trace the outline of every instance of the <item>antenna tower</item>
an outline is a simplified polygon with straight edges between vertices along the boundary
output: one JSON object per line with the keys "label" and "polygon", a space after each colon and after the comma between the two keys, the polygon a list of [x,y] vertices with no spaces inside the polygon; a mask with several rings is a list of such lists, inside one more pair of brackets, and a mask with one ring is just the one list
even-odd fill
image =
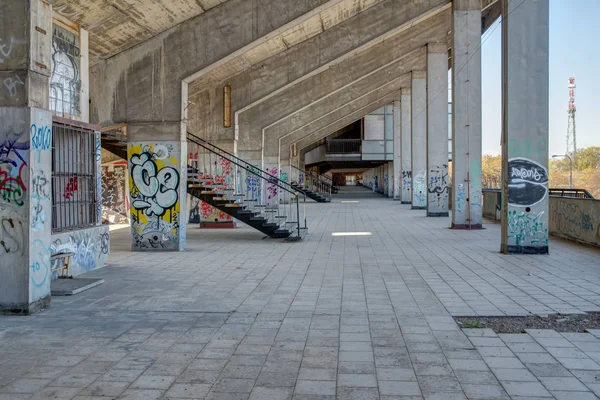
{"label": "antenna tower", "polygon": [[575,116],[576,112],[575,97],[575,90],[576,86],[574,77],[570,77],[568,86],[569,90],[568,117],[568,125],[566,143],[566,154],[572,157],[573,163],[575,165],[576,150],[577,152],[576,141],[576,129]]}

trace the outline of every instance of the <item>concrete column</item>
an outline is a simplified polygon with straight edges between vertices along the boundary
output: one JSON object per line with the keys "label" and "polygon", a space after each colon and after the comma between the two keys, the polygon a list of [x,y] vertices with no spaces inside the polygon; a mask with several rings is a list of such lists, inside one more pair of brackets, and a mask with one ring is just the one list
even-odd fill
{"label": "concrete column", "polygon": [[447,45],[443,43],[435,43],[427,45],[427,169],[428,173],[427,190],[427,217],[449,217],[449,187],[448,164],[448,89],[447,85],[448,65]]}
{"label": "concrete column", "polygon": [[402,88],[401,91],[401,171],[401,200],[402,204],[412,204],[412,167],[411,163],[412,125],[412,118],[411,114],[412,104],[411,88]]}
{"label": "concrete column", "polygon": [[548,188],[549,90],[549,0],[508,1],[502,0],[502,68],[503,105],[502,148],[503,167],[502,172],[503,183],[502,200],[502,229],[501,252],[511,254],[548,254],[548,219],[549,211]]}
{"label": "concrete column", "polygon": [[49,84],[51,65],[52,8],[48,3],[37,0],[0,0],[0,83],[0,186],[0,311],[30,314],[50,305],[52,204],[52,115],[49,109]]}
{"label": "concrete column", "polygon": [[393,172],[394,165],[393,161],[389,161],[391,162],[388,162],[388,172],[389,178],[388,176],[389,181],[388,188],[386,195],[388,197],[393,199],[394,189],[394,170]]}
{"label": "concrete column", "polygon": [[187,188],[187,141],[180,139],[180,125],[172,123],[147,122],[142,124],[129,124],[128,129],[128,161],[129,165],[132,243],[132,251],[183,251],[185,247],[187,218],[186,200]]}
{"label": "concrete column", "polygon": [[454,0],[453,5],[453,31],[452,70],[453,74],[452,83],[452,126],[453,132],[452,155],[452,193],[453,199],[452,228],[459,229],[480,229],[482,225],[482,183],[481,179],[482,147],[482,106],[481,83],[481,12],[480,5],[468,0]]}
{"label": "concrete column", "polygon": [[401,200],[401,184],[402,162],[401,157],[402,153],[401,132],[401,104],[399,100],[393,101],[393,119],[394,141],[393,177],[393,200]]}
{"label": "concrete column", "polygon": [[412,176],[412,209],[427,209],[427,106],[426,71],[412,71],[412,100],[411,115],[412,123],[411,166]]}

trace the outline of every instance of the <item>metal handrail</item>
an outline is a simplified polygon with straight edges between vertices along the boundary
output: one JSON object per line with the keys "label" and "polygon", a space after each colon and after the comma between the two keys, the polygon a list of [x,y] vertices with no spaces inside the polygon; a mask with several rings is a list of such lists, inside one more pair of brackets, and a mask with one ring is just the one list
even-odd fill
{"label": "metal handrail", "polygon": [[[277,201],[271,208],[275,207],[277,215],[281,215],[281,205],[284,209],[284,215],[273,217],[273,222],[278,221],[274,218],[286,218],[291,217],[293,212],[297,220],[290,223],[296,223],[297,227],[298,238],[301,238],[301,229],[307,229],[306,214],[306,207],[304,204],[304,228],[300,223],[300,200],[299,191],[280,184],[282,181],[274,176],[263,171],[257,168],[243,160],[231,155],[225,151],[216,151],[217,146],[212,146],[206,141],[202,139],[196,139],[195,135],[188,134],[188,141],[207,151],[208,153],[228,161],[236,167],[234,189],[228,189],[236,193],[228,194],[231,198],[238,199],[242,198],[244,202],[251,203],[253,207],[265,207],[269,208],[266,203],[258,205],[254,204],[254,199],[243,198],[247,196],[246,188],[237,181],[240,174],[240,170],[246,173],[257,177],[263,181],[263,184],[267,183],[281,190],[289,195],[289,202],[284,201],[280,202],[280,193],[277,189],[276,197]],[[295,203],[296,209],[294,213],[290,208],[289,213],[285,213],[286,204],[290,204]],[[188,167],[200,171],[198,167],[188,165]],[[306,205],[306,197],[303,193],[304,202]],[[262,196],[267,195],[263,191]],[[208,167],[212,172],[212,167]],[[263,175],[267,173],[268,177]]]}
{"label": "metal handrail", "polygon": [[216,151],[224,153],[229,157],[237,160],[238,162],[247,166],[254,170],[257,170],[264,174],[268,175],[268,179],[272,179],[277,181],[281,185],[287,186],[288,191],[292,191],[304,195],[302,191],[296,188],[289,183],[272,174],[267,171],[261,169],[244,160],[229,152],[187,131],[188,139],[189,140],[197,144],[200,144],[195,141],[200,141],[206,145],[216,149]]}
{"label": "metal handrail", "polygon": [[326,154],[357,154],[361,152],[362,139],[330,139],[326,141]]}

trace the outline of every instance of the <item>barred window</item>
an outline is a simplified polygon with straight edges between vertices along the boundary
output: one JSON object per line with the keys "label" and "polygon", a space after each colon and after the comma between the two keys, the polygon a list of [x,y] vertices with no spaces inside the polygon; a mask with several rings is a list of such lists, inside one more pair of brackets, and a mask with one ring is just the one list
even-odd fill
{"label": "barred window", "polygon": [[58,232],[83,228],[96,225],[98,221],[97,213],[96,180],[96,143],[94,130],[71,124],[67,120],[58,123],[55,118],[53,125],[52,148],[52,196],[53,209],[52,232]]}
{"label": "barred window", "polygon": [[80,95],[81,90],[80,49],[80,39],[78,34],[64,28],[55,23],[53,24],[52,47],[52,66],[50,82],[50,108],[56,115],[69,118],[81,116]]}

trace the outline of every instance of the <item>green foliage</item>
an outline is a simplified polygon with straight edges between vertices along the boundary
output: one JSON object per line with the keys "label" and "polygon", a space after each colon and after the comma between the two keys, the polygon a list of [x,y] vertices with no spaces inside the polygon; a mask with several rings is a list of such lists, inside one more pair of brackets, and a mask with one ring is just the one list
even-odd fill
{"label": "green foliage", "polygon": [[[600,199],[600,146],[593,146],[587,148],[578,150],[575,158],[575,162],[573,166],[573,185],[575,188],[588,190],[595,198]],[[483,155],[482,162],[482,186],[485,188],[501,188],[501,168],[502,170],[501,156],[488,155]],[[570,161],[567,158],[549,159],[549,186],[552,188],[569,188]]]}

